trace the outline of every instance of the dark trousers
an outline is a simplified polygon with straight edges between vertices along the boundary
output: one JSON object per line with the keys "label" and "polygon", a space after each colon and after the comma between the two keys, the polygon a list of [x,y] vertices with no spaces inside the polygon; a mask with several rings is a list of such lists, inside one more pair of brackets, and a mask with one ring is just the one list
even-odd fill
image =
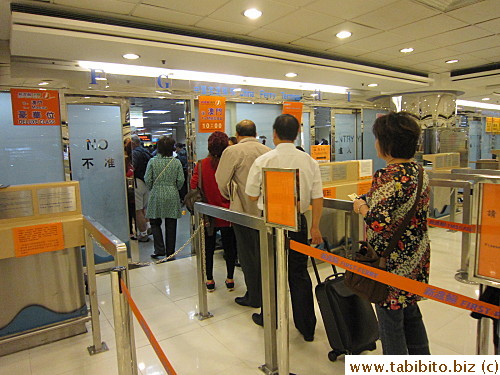
{"label": "dark trousers", "polygon": [[217,227],[214,231],[213,235],[209,236],[206,229],[205,233],[206,267],[206,272],[207,280],[213,280],[213,263],[216,241],[216,232],[220,229],[222,243],[225,254],[226,267],[227,271],[227,279],[233,279],[237,252],[236,247],[236,238],[232,227]]}
{"label": "dark trousers", "polygon": [[262,303],[261,271],[260,256],[260,242],[258,230],[253,229],[242,226],[233,223],[233,227],[236,238],[238,250],[238,258],[242,268],[247,289],[247,297],[249,305],[256,307],[260,307]]}
{"label": "dark trousers", "polygon": [[[288,278],[291,297],[292,309],[295,327],[306,337],[310,337],[314,335],[316,322],[316,318],[314,308],[314,302],[312,282],[307,269],[308,256],[293,250],[289,250],[288,259]],[[297,242],[308,244],[308,240],[307,223],[305,218],[302,214],[301,221],[301,227],[299,232],[288,232],[288,237]]]}
{"label": "dark trousers", "polygon": [[154,253],[157,255],[172,255],[175,251],[176,235],[177,223],[177,219],[165,218],[165,242],[163,236],[161,225],[162,225],[162,218],[153,218],[155,219],[150,219],[150,223],[153,236],[154,244]]}

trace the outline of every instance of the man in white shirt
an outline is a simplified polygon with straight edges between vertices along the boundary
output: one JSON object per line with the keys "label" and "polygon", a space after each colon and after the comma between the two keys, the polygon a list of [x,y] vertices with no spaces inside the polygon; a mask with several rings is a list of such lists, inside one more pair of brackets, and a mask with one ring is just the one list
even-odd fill
{"label": "man in white shirt", "polygon": [[[307,222],[303,214],[312,206],[312,221],[310,232],[313,244],[318,244],[322,242],[322,238],[319,226],[323,205],[323,192],[320,172],[318,164],[306,153],[296,149],[294,142],[297,137],[300,125],[296,118],[288,114],[282,114],[276,118],[273,127],[273,141],[277,148],[256,159],[249,171],[245,192],[253,200],[258,201],[258,207],[263,210],[262,199],[262,168],[299,168],[301,226],[300,232],[288,232],[289,238],[298,242],[308,244]],[[290,249],[288,258],[289,270],[288,278],[291,296],[294,321],[295,325],[307,341],[313,341],[316,322],[312,289],[312,283],[307,268],[308,256]],[[255,323],[262,325],[262,315],[253,314],[252,318]]]}

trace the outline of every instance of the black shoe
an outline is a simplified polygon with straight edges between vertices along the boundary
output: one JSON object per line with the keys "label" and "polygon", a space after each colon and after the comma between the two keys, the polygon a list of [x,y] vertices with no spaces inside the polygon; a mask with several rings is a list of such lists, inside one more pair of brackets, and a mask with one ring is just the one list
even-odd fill
{"label": "black shoe", "polygon": [[242,306],[250,306],[250,305],[246,296],[242,296],[244,297],[236,297],[235,300],[236,303]]}
{"label": "black shoe", "polygon": [[263,318],[262,314],[258,313],[253,313],[252,315],[252,319],[254,323],[260,326],[263,326]]}
{"label": "black shoe", "polygon": [[153,253],[155,254],[151,254],[151,258],[156,259],[162,258],[165,257],[165,254],[157,254]]}

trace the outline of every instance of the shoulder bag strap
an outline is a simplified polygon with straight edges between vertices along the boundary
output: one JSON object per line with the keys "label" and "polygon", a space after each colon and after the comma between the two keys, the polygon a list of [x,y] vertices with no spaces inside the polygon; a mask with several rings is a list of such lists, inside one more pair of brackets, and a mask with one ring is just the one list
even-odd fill
{"label": "shoulder bag strap", "polygon": [[199,160],[198,163],[198,187],[201,192],[202,190],[202,160]]}
{"label": "shoulder bag strap", "polygon": [[382,255],[382,259],[383,258],[387,259],[394,250],[397,244],[403,233],[406,229],[410,221],[414,216],[416,212],[417,206],[420,200],[421,193],[423,184],[423,168],[419,165],[418,185],[414,204],[410,210],[406,215],[403,221],[398,228],[391,240],[387,248]]}
{"label": "shoulder bag strap", "polygon": [[153,188],[154,186],[154,185],[157,181],[158,179],[168,167],[174,159],[173,156],[172,158],[169,162],[163,169],[160,173],[156,178],[152,186]]}

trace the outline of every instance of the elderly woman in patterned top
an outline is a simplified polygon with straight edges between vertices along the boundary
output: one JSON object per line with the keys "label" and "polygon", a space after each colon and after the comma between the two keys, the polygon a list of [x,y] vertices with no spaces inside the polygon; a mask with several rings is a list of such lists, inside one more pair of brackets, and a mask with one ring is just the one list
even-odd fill
{"label": "elderly woman in patterned top", "polygon": [[[175,249],[176,239],[177,219],[181,217],[181,206],[180,202],[179,191],[182,187],[184,182],[184,175],[182,166],[180,161],[173,157],[173,153],[175,140],[169,137],[161,136],[157,143],[157,155],[149,161],[145,175],[145,183],[150,191],[149,199],[146,213],[146,217],[150,219],[151,228],[154,241],[154,252],[150,257],[155,258],[169,256],[174,253]],[[164,240],[161,225],[164,218],[166,231]]]}
{"label": "elderly woman in patterned top", "polygon": [[[403,112],[397,113],[393,112],[377,118],[372,129],[376,139],[375,145],[379,157],[386,161],[387,166],[377,171],[374,176],[372,186],[366,197],[366,201],[360,198],[354,201],[354,211],[362,215],[367,225],[367,239],[380,256],[405,216],[410,210],[416,198],[418,201],[416,213],[387,261],[387,271],[408,278],[428,284],[430,264],[430,245],[428,236],[427,219],[429,207],[429,185],[428,176],[424,173],[421,197],[416,197],[418,184],[419,166],[413,159],[420,136],[420,127],[411,115]],[[423,297],[389,286],[389,296],[385,301],[376,305],[383,351],[384,355],[419,355],[430,354],[425,326],[417,303]]]}

